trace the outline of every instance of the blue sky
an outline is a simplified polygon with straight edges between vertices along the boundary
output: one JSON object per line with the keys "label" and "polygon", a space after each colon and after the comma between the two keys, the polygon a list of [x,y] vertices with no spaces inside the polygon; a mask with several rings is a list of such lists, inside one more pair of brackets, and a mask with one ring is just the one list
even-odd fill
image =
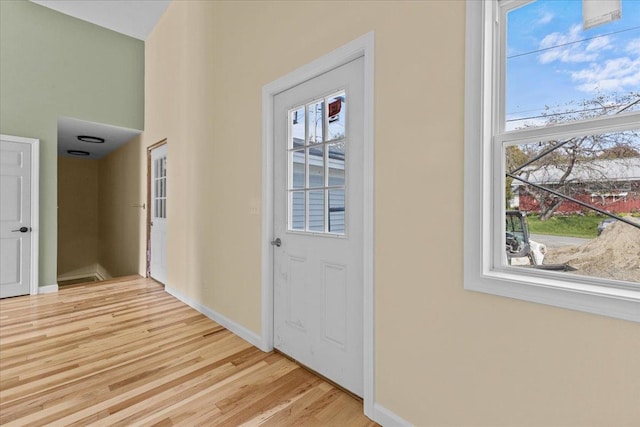
{"label": "blue sky", "polygon": [[[507,66],[507,120],[540,115],[546,105],[553,108],[559,106],[564,112],[566,103],[574,102],[570,108],[578,110],[582,108],[579,104],[581,100],[593,98],[598,95],[623,94],[631,92],[640,93],[640,0],[622,0],[622,19],[584,31],[582,27],[582,2],[578,0],[539,0],[508,13]],[[506,128],[512,128],[523,123],[510,121]],[[541,120],[533,118],[529,122],[534,123]],[[589,40],[573,43],[585,39]]]}

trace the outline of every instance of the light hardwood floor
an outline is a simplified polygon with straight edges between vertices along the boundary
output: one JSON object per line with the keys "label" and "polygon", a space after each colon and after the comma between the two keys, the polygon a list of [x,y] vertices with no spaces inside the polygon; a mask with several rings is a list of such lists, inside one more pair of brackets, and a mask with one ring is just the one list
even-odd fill
{"label": "light hardwood floor", "polygon": [[377,426],[363,414],[362,403],[277,353],[264,353],[165,292],[162,286],[151,280],[134,276],[105,282],[68,286],[55,293],[0,300],[0,426],[79,425],[201,426],[302,426]]}

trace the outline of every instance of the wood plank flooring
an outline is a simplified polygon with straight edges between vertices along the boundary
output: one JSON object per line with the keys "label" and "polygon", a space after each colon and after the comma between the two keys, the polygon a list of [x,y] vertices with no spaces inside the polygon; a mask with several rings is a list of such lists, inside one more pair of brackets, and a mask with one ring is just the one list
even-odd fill
{"label": "wood plank flooring", "polygon": [[0,426],[71,426],[90,425],[113,426],[198,426],[377,426],[363,414],[362,403],[279,354],[262,352],[164,291],[163,287],[152,280],[133,276],[104,282],[67,286],[57,293],[12,298],[0,300]]}

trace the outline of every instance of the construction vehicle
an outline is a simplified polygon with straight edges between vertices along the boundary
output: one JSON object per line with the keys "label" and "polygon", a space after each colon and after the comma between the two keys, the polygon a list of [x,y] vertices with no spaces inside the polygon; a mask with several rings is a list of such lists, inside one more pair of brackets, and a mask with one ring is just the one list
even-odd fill
{"label": "construction vehicle", "polygon": [[505,236],[507,263],[510,265],[542,265],[546,251],[546,245],[530,240],[525,214],[519,211],[505,211]]}
{"label": "construction vehicle", "polygon": [[507,264],[517,266],[528,266],[539,269],[559,271],[575,271],[576,269],[566,264],[542,264],[547,251],[546,245],[534,241],[530,239],[528,228],[526,221],[526,216],[523,212],[517,211],[505,211],[505,241]]}

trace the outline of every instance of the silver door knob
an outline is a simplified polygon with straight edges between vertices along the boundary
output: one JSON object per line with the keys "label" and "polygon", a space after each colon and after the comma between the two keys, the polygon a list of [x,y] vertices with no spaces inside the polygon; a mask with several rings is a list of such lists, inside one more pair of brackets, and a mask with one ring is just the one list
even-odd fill
{"label": "silver door knob", "polygon": [[282,243],[281,239],[280,238],[276,238],[276,239],[270,242],[272,246],[273,245],[277,247],[280,247]]}

